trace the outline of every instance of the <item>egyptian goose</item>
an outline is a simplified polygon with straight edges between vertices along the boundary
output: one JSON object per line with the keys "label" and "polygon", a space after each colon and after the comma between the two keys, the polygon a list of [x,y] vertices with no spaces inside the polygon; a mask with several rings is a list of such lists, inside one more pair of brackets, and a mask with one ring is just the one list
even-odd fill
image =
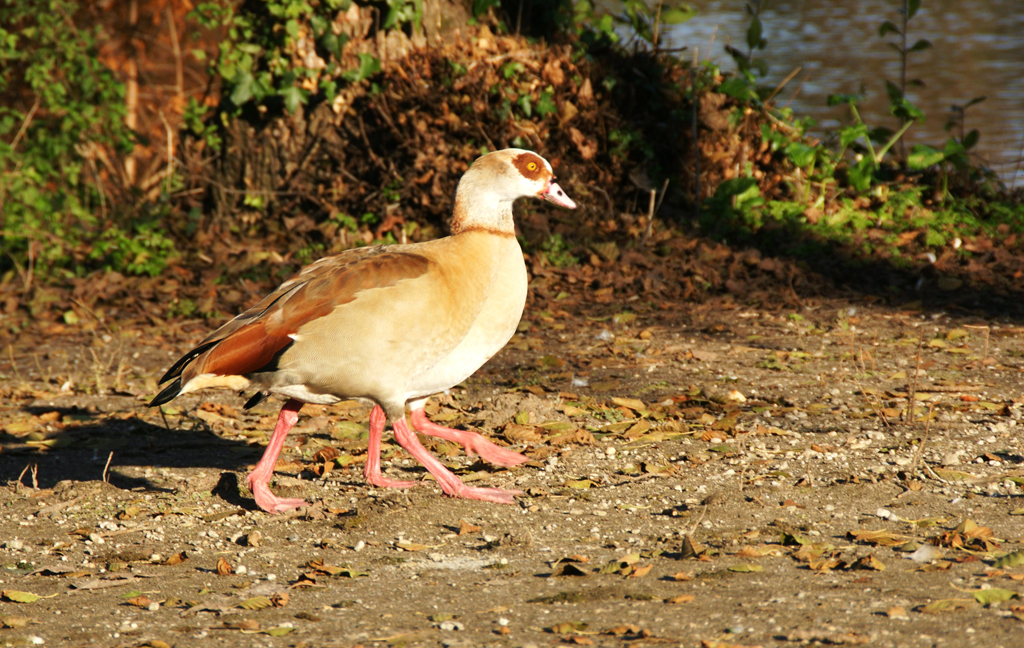
{"label": "egyptian goose", "polygon": [[313,262],[253,307],[220,328],[175,363],[160,380],[161,384],[174,379],[150,403],[159,406],[182,394],[209,387],[257,391],[245,406],[250,408],[271,393],[287,397],[264,455],[247,479],[258,506],[268,512],[284,512],[306,504],[302,499],[277,498],[268,486],[285,439],[304,403],[329,404],[353,398],[373,402],[365,477],[373,486],[406,488],[420,482],[389,480],[380,473],[381,439],[386,420],[391,421],[396,440],[435,477],[445,495],[508,504],[521,491],[468,487],[422,446],[406,418],[406,405],[410,407],[412,424],[419,432],[458,443],[490,463],[513,467],[527,458],[494,444],[476,433],[442,427],[427,420],[424,408],[427,398],[463,382],[508,342],[520,321],[527,294],[527,271],[514,230],[513,203],[518,197],[535,196],[570,209],[576,206],[557,183],[549,162],[534,153],[517,148],[487,153],[472,164],[457,186],[450,237],[414,244],[357,248]]}

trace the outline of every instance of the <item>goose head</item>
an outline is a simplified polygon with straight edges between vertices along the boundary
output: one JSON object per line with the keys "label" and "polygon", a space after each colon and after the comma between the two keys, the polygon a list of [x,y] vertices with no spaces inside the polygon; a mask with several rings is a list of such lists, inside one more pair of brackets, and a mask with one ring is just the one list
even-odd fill
{"label": "goose head", "polygon": [[453,234],[468,229],[485,229],[513,234],[512,203],[520,197],[536,197],[569,209],[576,209],[576,203],[568,197],[559,185],[549,162],[535,153],[521,149],[505,149],[486,154],[475,161],[465,173],[458,186],[453,213],[452,226]]}

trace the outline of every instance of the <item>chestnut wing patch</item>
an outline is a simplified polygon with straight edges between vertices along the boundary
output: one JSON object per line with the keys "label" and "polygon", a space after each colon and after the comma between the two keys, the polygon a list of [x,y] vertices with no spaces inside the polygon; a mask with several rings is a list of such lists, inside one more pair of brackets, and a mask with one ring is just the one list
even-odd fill
{"label": "chestnut wing patch", "polygon": [[384,251],[369,255],[361,255],[358,260],[346,259],[344,254],[324,262],[321,267],[310,268],[294,280],[299,284],[283,285],[284,294],[268,296],[269,305],[249,320],[229,323],[237,326],[181,373],[185,382],[195,375],[211,373],[217,375],[244,375],[257,372],[273,361],[277,355],[293,342],[291,337],[306,323],[327,315],[339,306],[353,301],[360,292],[394,285],[404,279],[413,279],[426,273],[431,262],[425,257],[411,252]]}

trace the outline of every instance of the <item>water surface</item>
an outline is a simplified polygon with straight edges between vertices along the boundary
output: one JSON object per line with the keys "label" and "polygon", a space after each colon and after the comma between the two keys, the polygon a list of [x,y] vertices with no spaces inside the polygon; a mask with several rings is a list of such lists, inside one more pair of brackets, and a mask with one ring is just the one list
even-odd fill
{"label": "water surface", "polygon": [[[940,148],[950,135],[943,127],[951,116],[950,105],[963,105],[976,96],[986,96],[987,100],[967,110],[966,128],[978,128],[982,137],[973,152],[978,160],[996,171],[1008,185],[1024,186],[1024,163],[1020,163],[1024,136],[1024,3],[1020,0],[923,0],[921,8],[908,27],[909,45],[922,38],[931,41],[933,48],[910,54],[907,78],[923,80],[925,86],[908,88],[907,97],[926,113],[925,124],[912,126],[906,137],[908,146],[919,142]],[[885,19],[900,25],[901,0],[791,0],[774,2],[761,15],[768,47],[756,54],[770,65],[765,85],[777,85],[797,67],[802,69],[774,99],[778,106],[790,105],[797,114],[814,117],[822,128],[834,128],[849,117],[848,109],[827,107],[828,94],[865,92],[860,113],[869,127],[883,125],[895,128],[899,123],[889,114],[884,80],[900,81],[899,56],[886,42],[897,42],[897,36],[878,37],[878,28]],[[736,68],[723,46],[728,44],[746,52],[746,30],[749,20],[744,10],[745,0],[689,0],[701,13],[691,21],[674,27],[665,35],[664,47],[689,47],[681,56],[692,55],[696,48],[702,60],[709,56],[728,72]]]}

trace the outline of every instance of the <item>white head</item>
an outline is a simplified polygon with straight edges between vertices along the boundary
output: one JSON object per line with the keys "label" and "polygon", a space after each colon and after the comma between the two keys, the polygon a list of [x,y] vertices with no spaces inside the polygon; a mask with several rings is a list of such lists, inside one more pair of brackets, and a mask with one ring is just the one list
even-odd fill
{"label": "white head", "polygon": [[480,228],[514,233],[514,225],[512,221],[512,203],[519,197],[537,197],[573,210],[577,204],[569,198],[558,184],[548,161],[533,152],[517,149],[505,149],[481,156],[471,166],[460,181],[457,191],[452,223],[452,232],[457,233],[465,229]]}

